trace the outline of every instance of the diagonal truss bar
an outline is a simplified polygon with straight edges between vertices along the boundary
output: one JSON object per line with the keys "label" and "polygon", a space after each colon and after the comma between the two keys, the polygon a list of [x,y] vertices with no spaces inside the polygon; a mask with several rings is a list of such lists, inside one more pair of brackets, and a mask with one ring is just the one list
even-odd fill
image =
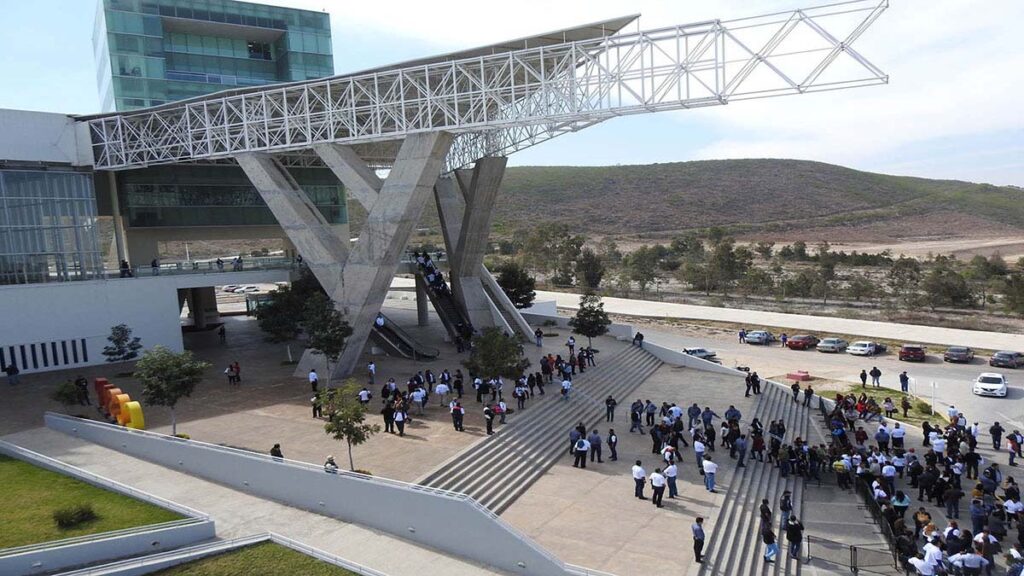
{"label": "diagonal truss bar", "polygon": [[[888,7],[888,0],[858,0],[731,21],[709,21],[393,69],[217,95],[152,109],[86,119],[92,136],[95,166],[100,169],[127,169],[156,164],[227,159],[243,153],[264,152],[279,155],[302,155],[312,147],[335,144],[362,148],[376,146],[385,153],[378,161],[392,163],[398,146],[386,146],[410,135],[442,130],[457,136],[445,169],[467,166],[484,156],[503,155],[617,116],[727,104],[731,101],[882,84],[889,79],[880,69],[851,47]],[[825,82],[823,74],[844,54],[860,65]],[[823,43],[819,46],[802,46],[790,35],[797,24]],[[811,59],[810,67],[792,63]],[[726,50],[727,41],[742,48]]]}

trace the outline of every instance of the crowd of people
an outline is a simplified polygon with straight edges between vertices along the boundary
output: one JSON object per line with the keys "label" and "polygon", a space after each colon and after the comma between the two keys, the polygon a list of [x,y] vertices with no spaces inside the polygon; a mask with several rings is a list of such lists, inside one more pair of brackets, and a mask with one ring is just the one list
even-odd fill
{"label": "crowd of people", "polygon": [[[828,418],[832,437],[828,458],[841,488],[851,489],[856,485],[874,501],[905,568],[923,576],[942,574],[994,574],[997,556],[1005,554],[1010,574],[1019,575],[1024,568],[1024,533],[1021,522],[1024,516],[1019,487],[1012,476],[1004,474],[997,462],[989,462],[977,451],[981,425],[972,423],[961,412],[950,406],[945,425],[922,423],[923,436],[920,448],[907,446],[906,429],[898,423],[889,423],[880,417],[878,403],[864,395],[839,394]],[[1020,454],[1022,435],[1016,430],[1006,436],[1006,449],[1012,467]],[[1000,451],[1005,429],[996,421],[988,430],[995,450]],[[944,512],[945,524],[933,518],[926,503]],[[877,418],[879,423],[872,431],[864,427]],[[882,409],[890,411],[891,400],[886,399]],[[916,511],[908,513],[914,507],[915,490],[917,501]]]}

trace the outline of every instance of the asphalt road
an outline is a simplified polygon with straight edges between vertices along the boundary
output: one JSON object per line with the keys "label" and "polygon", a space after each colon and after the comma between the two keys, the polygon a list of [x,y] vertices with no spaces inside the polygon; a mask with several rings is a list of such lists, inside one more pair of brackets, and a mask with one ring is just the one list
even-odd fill
{"label": "asphalt road", "polygon": [[[705,347],[717,352],[719,358],[725,366],[748,366],[762,376],[775,378],[797,370],[806,370],[814,377],[859,383],[859,372],[877,366],[882,372],[881,382],[883,386],[899,390],[898,374],[905,370],[911,378],[910,392],[930,400],[933,381],[936,385],[935,392],[936,410],[944,414],[948,405],[954,405],[966,415],[970,421],[978,421],[987,427],[993,420],[1024,430],[1024,369],[1013,370],[992,368],[987,365],[987,358],[977,358],[970,364],[943,363],[940,349],[931,349],[926,362],[900,362],[895,351],[874,357],[857,357],[845,353],[835,354],[821,353],[814,350],[796,351],[783,348],[776,342],[769,347],[739,343],[735,338],[700,338],[651,330],[644,327],[645,338],[649,341],[679,349],[686,347]],[[1005,373],[1010,383],[1007,398],[978,397],[972,393],[972,383],[980,373],[989,371]]]}

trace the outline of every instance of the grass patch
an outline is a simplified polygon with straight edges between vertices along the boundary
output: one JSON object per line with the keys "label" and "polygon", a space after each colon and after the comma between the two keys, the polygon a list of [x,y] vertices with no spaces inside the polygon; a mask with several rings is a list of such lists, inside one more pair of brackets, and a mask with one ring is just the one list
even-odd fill
{"label": "grass patch", "polygon": [[[159,523],[183,518],[178,514],[116,493],[101,489],[67,476],[43,469],[22,461],[0,455],[0,486],[4,486],[6,502],[0,509],[0,549],[38,543]],[[60,529],[54,519],[54,513],[60,510],[72,510],[85,505],[90,506],[96,518],[83,521],[67,529]]]}
{"label": "grass patch", "polygon": [[[888,388],[875,388],[871,387],[863,388],[858,384],[853,384],[846,382],[836,382],[837,386],[830,386],[822,394],[825,398],[834,400],[836,391],[845,395],[854,395],[858,398],[861,393],[866,393],[869,398],[874,398],[881,408],[886,397],[891,398],[897,409],[895,419],[899,421],[914,425],[919,427],[925,420],[934,425],[946,425],[948,421],[943,414],[930,412],[930,402],[926,399],[903,393],[901,391]],[[908,416],[904,419],[901,407],[903,397],[909,398],[912,407],[908,410]]]}
{"label": "grass patch", "polygon": [[155,572],[153,576],[275,576],[283,574],[300,574],[304,576],[355,576],[355,573],[327,563],[272,542],[265,542],[186,564]]}

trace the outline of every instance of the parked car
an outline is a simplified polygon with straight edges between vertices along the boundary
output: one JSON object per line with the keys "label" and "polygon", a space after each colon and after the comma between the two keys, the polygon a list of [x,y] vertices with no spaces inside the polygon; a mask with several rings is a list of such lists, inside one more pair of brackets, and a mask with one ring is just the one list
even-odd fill
{"label": "parked car", "polygon": [[851,355],[868,356],[874,356],[886,352],[886,346],[877,342],[865,341],[858,341],[850,344],[846,351]]}
{"label": "parked car", "polygon": [[900,349],[898,355],[900,361],[916,361],[925,362],[927,353],[926,349],[923,345],[913,344],[903,344]]}
{"label": "parked car", "polygon": [[968,347],[950,347],[944,352],[943,357],[944,362],[971,362],[974,358],[974,350]]}
{"label": "parked car", "polygon": [[806,350],[815,348],[818,344],[820,342],[818,338],[812,335],[796,335],[789,338],[786,343],[788,348],[794,350]]}
{"label": "parked car", "polygon": [[259,287],[254,285],[247,285],[239,288],[235,290],[235,293],[254,293],[260,291]]}
{"label": "parked car", "polygon": [[849,345],[848,341],[838,338],[825,338],[817,344],[816,349],[820,352],[836,353],[845,351]]}
{"label": "parked car", "polygon": [[697,357],[705,360],[716,361],[716,352],[705,348],[684,348],[683,352],[689,355]]}
{"label": "parked car", "polygon": [[228,293],[233,292],[237,289],[240,288],[240,285],[226,285],[222,287],[222,292],[224,292]]}
{"label": "parked car", "polygon": [[1016,367],[1024,366],[1024,354],[1019,352],[1007,351],[999,351],[992,355],[989,361],[989,365],[995,367],[1018,368]]}
{"label": "parked car", "polygon": [[776,340],[776,337],[767,331],[759,330],[747,333],[745,339],[747,344],[754,344],[767,345]]}
{"label": "parked car", "polygon": [[1004,375],[999,373],[983,373],[974,381],[973,388],[974,395],[987,396],[1006,397],[1008,389],[1007,385],[1007,381]]}

